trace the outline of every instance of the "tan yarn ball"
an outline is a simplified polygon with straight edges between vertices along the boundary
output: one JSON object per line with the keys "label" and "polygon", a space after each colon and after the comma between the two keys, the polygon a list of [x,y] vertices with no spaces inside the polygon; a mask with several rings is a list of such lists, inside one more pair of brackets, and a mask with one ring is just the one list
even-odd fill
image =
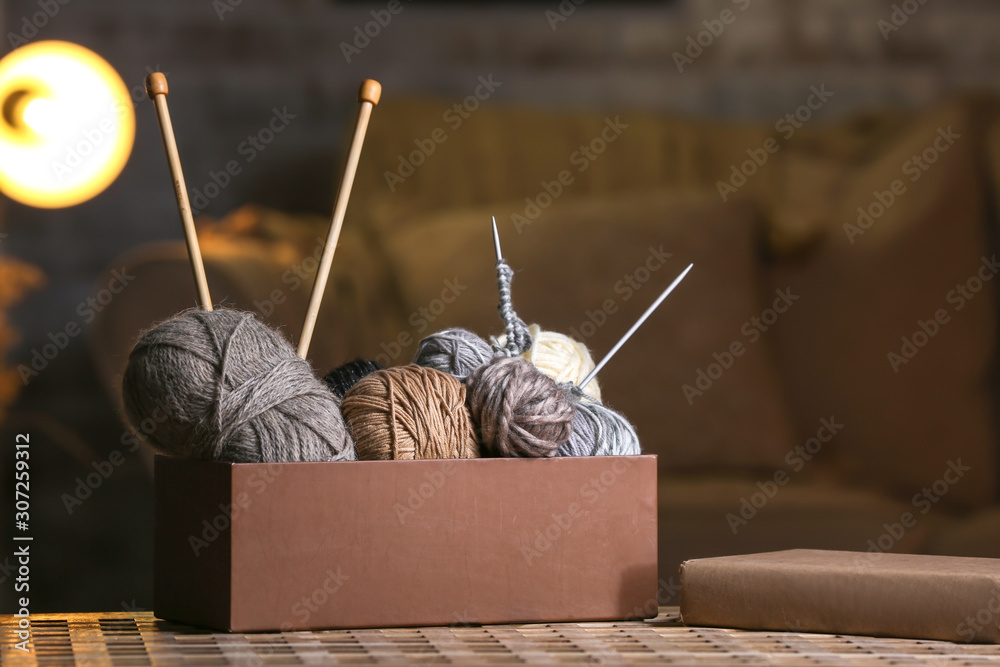
{"label": "tan yarn ball", "polygon": [[466,387],[457,378],[434,369],[413,365],[383,369],[370,374],[353,386],[344,396],[341,407],[344,419],[355,440],[359,460],[401,460],[447,458],[474,458],[479,456],[477,440],[466,401]]}

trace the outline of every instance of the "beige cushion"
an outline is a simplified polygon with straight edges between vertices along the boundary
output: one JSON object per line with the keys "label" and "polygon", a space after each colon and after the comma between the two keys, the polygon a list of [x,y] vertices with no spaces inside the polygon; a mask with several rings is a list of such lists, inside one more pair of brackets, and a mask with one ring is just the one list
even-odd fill
{"label": "beige cushion", "polygon": [[[663,469],[778,467],[793,444],[785,406],[766,346],[749,343],[740,327],[762,313],[757,297],[754,219],[748,207],[721,203],[713,192],[697,195],[656,194],[615,198],[561,199],[519,234],[504,215],[510,204],[413,216],[400,221],[384,241],[390,267],[400,275],[411,324],[391,346],[397,355],[381,360],[399,364],[411,360],[417,339],[447,327],[464,326],[484,337],[501,332],[489,214],[497,213],[504,253],[516,273],[513,283],[514,307],[525,321],[582,339],[599,360],[689,262],[696,264],[690,275],[599,375],[605,400],[634,420],[646,451],[659,454]],[[714,354],[726,355],[733,342],[746,342],[746,350],[702,395],[687,399],[681,386],[696,384],[699,369],[710,373]],[[451,283],[463,288],[452,304],[444,304]]]}
{"label": "beige cushion", "polygon": [[487,103],[463,120],[452,111],[453,100],[401,99],[384,101],[372,118],[353,191],[351,208],[369,224],[383,231],[414,213],[513,200],[523,213],[527,198],[536,202],[546,183],[553,183],[563,171],[571,178],[564,191],[572,197],[647,192],[665,189],[690,190],[711,189],[728,199],[750,197],[758,203],[768,230],[766,241],[776,254],[791,254],[807,246],[830,218],[830,196],[841,188],[844,171],[883,143],[912,113],[886,112],[855,115],[831,125],[816,119],[788,134],[790,126],[726,121],[629,110],[576,112],[498,107]]}
{"label": "beige cushion", "polygon": [[[790,286],[801,295],[800,303],[775,325],[772,336],[801,438],[815,430],[818,418],[833,414],[846,425],[828,451],[848,481],[888,488],[905,501],[943,477],[951,460],[972,467],[940,500],[940,506],[955,508],[987,503],[996,498],[996,436],[989,392],[996,333],[994,282],[990,281],[960,309],[954,288],[976,277],[988,252],[982,181],[976,158],[979,141],[974,115],[962,104],[949,104],[898,129],[896,136],[849,175],[833,210],[833,223],[814,255],[777,264],[766,277],[771,288]],[[905,189],[904,194],[878,196],[895,199],[867,229],[857,225],[859,206],[880,213],[874,192],[886,193],[896,179]],[[939,159],[926,170],[917,172],[913,158],[938,143]],[[925,342],[919,322],[932,322],[940,309],[949,322],[924,325],[938,333]],[[904,350],[914,358],[905,359],[902,338],[915,339],[923,347]],[[948,127],[961,138],[947,143]]]}
{"label": "beige cushion", "polygon": [[[729,175],[730,166],[748,159],[746,149],[761,146],[773,133],[773,127],[624,110],[607,113],[517,109],[485,104],[462,121],[451,110],[454,100],[407,100],[383,101],[372,118],[352,194],[352,207],[381,229],[391,229],[409,214],[512,200],[523,212],[526,197],[533,198],[565,170],[573,179],[565,188],[566,196],[588,196],[643,192],[666,188],[687,189],[714,188],[718,178]],[[750,190],[766,184],[771,176],[763,173],[751,179]],[[431,137],[445,138],[441,143],[432,142]]]}
{"label": "beige cushion", "polygon": [[[292,216],[257,207],[243,207],[219,221],[200,220],[199,234],[211,296],[216,305],[253,311],[297,346],[313,284],[317,263],[330,222],[320,216]],[[402,327],[400,298],[380,257],[356,229],[344,226],[308,355],[318,375],[359,355],[372,356],[379,351],[378,343],[394,335]],[[116,404],[120,403],[120,380],[133,344],[144,330],[180,311],[197,306],[197,296],[185,245],[177,241],[142,246],[118,257],[108,270],[123,270],[134,278],[127,288],[94,318],[90,339],[94,360],[106,388]],[[107,275],[99,284],[107,284]]]}

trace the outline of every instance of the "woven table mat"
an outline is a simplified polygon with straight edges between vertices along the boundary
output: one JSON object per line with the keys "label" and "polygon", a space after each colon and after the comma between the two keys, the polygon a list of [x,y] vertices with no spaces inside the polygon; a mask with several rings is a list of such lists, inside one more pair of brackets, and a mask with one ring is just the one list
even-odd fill
{"label": "woven table mat", "polygon": [[0,617],[0,661],[3,665],[88,664],[140,665],[194,664],[207,665],[376,664],[382,663],[479,665],[488,664],[630,664],[845,665],[953,665],[1000,664],[1000,646],[787,632],[757,632],[709,628],[689,628],[679,624],[677,607],[664,607],[656,620],[644,621],[317,631],[246,634],[219,633],[162,621],[147,613],[32,614],[33,639],[28,654],[14,648],[16,619],[11,616]]}

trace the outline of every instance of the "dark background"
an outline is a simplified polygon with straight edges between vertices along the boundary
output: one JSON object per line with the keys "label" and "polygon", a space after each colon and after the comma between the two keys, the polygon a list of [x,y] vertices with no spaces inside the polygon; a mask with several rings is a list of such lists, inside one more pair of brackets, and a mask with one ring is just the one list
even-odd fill
{"label": "dark background", "polygon": [[[340,47],[387,2],[341,3],[319,0],[229,0],[68,0],[1,0],[2,54],[10,50],[10,34],[77,42],[100,53],[136,91],[150,67],[169,73],[170,108],[189,188],[200,188],[237,153],[238,144],[265,124],[276,106],[298,115],[295,121],[209,205],[204,213],[218,217],[245,203],[255,202],[291,211],[329,212],[354,114],[357,84],[368,76],[381,81],[385,98],[415,94],[461,100],[481,74],[491,73],[504,84],[488,104],[572,108],[641,108],[771,122],[798,105],[809,86],[822,81],[838,93],[820,113],[826,120],[863,107],[924,107],[957,88],[1000,88],[1000,5],[983,0],[927,1],[904,28],[884,40],[875,25],[890,15],[892,3],[863,0],[754,0],[727,37],[681,74],[671,55],[731,3],[727,0],[584,4],[553,30],[545,11],[558,11],[559,2],[474,4],[403,2],[403,10],[348,64]],[[1,426],[6,468],[15,433],[31,433],[33,547],[32,612],[145,609],[152,607],[151,478],[146,452],[133,453],[84,503],[69,513],[61,497],[117,447],[124,428],[90,364],[86,330],[23,390]],[[33,210],[0,197],[1,252],[39,266],[47,281],[10,315],[23,340],[10,352],[7,365],[16,366],[76,316],[77,306],[101,287],[96,280],[117,254],[141,244],[181,236],[153,106],[138,92],[136,143],[126,169],[108,190],[90,202],[64,210]],[[3,612],[11,610],[8,478],[5,473],[0,567]],[[44,4],[59,9],[34,35],[23,29]]]}

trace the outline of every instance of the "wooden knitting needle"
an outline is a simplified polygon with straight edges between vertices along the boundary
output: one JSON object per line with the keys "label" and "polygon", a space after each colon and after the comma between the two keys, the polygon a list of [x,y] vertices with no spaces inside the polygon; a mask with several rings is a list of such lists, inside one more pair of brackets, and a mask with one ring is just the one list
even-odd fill
{"label": "wooden knitting needle", "polygon": [[300,358],[306,358],[319,311],[342,226],[372,109],[378,104],[381,94],[381,86],[376,80],[368,79],[362,83],[357,100],[361,103],[354,136],[350,148],[343,178],[336,202],[328,235],[309,302],[297,353]]}
{"label": "wooden knitting needle", "polygon": [[656,300],[640,317],[586,377],[579,386],[581,390],[589,383],[652,313],[679,284],[693,267],[693,262],[672,282]]}
{"label": "wooden knitting needle", "polygon": [[153,72],[148,75],[145,82],[147,94],[154,101],[162,137],[174,183],[174,190],[185,233],[189,255],[202,309],[208,311],[213,310],[201,253],[197,237],[178,152],[167,105],[168,85],[165,75],[159,72]]}

